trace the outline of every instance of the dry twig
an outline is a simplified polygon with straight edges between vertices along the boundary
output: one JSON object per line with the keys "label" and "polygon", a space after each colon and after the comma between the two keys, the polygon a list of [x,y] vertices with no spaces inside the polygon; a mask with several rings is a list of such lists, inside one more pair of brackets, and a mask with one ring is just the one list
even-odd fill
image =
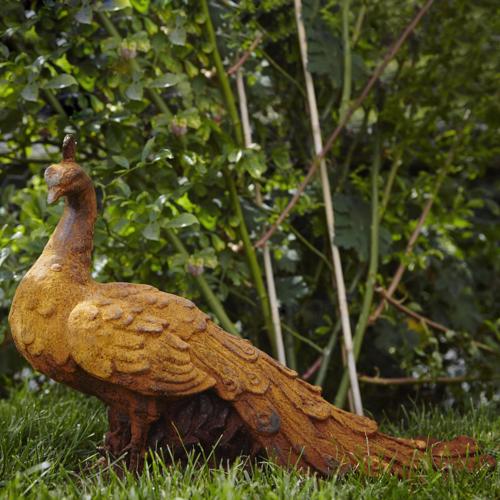
{"label": "dry twig", "polygon": [[465,376],[467,375],[452,377],[445,376],[441,377],[428,377],[418,378],[412,377],[386,378],[377,376],[373,377],[364,375],[359,375],[359,381],[370,384],[381,385],[415,385],[436,383],[447,384],[452,384],[472,381],[485,380],[491,380],[488,378],[477,376]]}
{"label": "dry twig", "polygon": [[231,67],[227,71],[227,75],[231,75],[237,72],[245,63],[251,55],[252,53],[262,40],[264,36],[260,33],[252,43],[247,51],[245,51],[238,61]]}
{"label": "dry twig", "polygon": [[406,315],[426,324],[432,328],[439,331],[446,332],[450,330],[449,328],[425,317],[414,311],[406,307],[389,294],[390,293],[381,287],[378,287],[374,290],[383,296],[384,299]]}

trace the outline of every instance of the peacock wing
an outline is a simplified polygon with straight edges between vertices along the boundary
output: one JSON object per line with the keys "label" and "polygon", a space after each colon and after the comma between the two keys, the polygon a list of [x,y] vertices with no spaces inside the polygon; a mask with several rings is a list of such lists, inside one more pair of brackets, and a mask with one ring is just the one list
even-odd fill
{"label": "peacock wing", "polygon": [[120,385],[145,395],[160,395],[170,397],[185,396],[203,391],[215,385],[215,380],[207,373],[193,364],[188,339],[201,330],[200,325],[205,321],[205,315],[185,299],[161,292],[150,286],[119,283],[99,285],[92,297],[75,305],[68,319],[70,353],[79,366],[94,377]]}

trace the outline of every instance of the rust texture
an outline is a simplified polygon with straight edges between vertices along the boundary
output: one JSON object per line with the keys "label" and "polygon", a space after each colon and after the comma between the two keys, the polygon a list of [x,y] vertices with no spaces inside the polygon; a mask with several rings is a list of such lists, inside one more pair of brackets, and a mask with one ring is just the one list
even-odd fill
{"label": "rust texture", "polygon": [[124,283],[97,283],[90,276],[94,226],[97,214],[95,193],[91,179],[75,161],[76,142],[72,136],[64,138],[62,163],[49,166],[45,173],[50,204],[65,197],[64,213],[42,254],[17,287],[9,317],[13,338],[18,349],[35,369],[75,389],[99,397],[109,409],[109,427],[104,446],[116,457],[127,452],[127,465],[132,470],[141,470],[147,448],[169,448],[165,456],[182,461],[190,449],[200,447],[208,451],[217,444],[214,460],[231,460],[241,454],[253,457],[268,456],[284,466],[293,465],[327,475],[335,471],[362,468],[372,475],[386,469],[400,476],[417,469],[430,457],[436,467],[451,465],[472,469],[484,463],[495,463],[489,455],[479,455],[475,441],[463,436],[450,441],[395,438],[381,433],[373,420],[351,414],[333,406],[321,397],[321,389],[298,378],[297,373],[283,366],[248,342],[226,333],[190,301],[147,285]]}

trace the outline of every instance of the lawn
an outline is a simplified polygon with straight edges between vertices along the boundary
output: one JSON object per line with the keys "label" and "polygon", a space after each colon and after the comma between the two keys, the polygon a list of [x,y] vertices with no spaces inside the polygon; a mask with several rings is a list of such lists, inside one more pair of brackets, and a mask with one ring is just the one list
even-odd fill
{"label": "lawn", "polygon": [[[271,463],[248,466],[242,461],[227,468],[210,468],[202,457],[193,457],[188,466],[166,466],[159,457],[153,457],[149,468],[139,479],[129,475],[119,477],[111,466],[104,465],[97,450],[106,427],[104,409],[97,400],[85,397],[55,384],[46,383],[36,387],[33,381],[11,389],[8,398],[0,401],[0,498],[16,499],[23,498],[52,499],[75,498],[188,499],[229,499],[250,498],[260,499],[297,498],[312,499],[349,498],[357,499],[448,498],[500,498],[500,479],[499,468],[495,471],[482,470],[474,473],[451,472],[443,473],[431,470],[421,477],[408,480],[400,480],[390,476],[367,478],[358,473],[324,480],[290,471],[285,471]],[[444,437],[466,434],[475,436],[490,453],[500,456],[500,416],[492,405],[470,408],[464,415],[435,409],[414,409],[397,422],[382,424],[385,431],[400,435],[432,435]]]}

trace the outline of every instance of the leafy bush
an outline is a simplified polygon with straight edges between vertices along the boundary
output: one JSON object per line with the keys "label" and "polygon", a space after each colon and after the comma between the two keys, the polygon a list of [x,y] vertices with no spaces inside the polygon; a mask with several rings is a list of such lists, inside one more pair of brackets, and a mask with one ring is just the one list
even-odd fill
{"label": "leafy bush", "polygon": [[[57,220],[62,207],[46,207],[42,168],[59,158],[59,145],[65,132],[75,131],[79,139],[78,161],[90,172],[98,189],[101,211],[95,236],[94,277],[100,281],[122,280],[146,283],[193,298],[227,328],[248,337],[262,348],[271,351],[261,286],[263,271],[251,245],[280,212],[299,183],[313,152],[292,1],[240,2],[211,1],[208,17],[205,2],[106,0],[100,2],[47,0],[30,2],[7,0],[2,4],[0,53],[1,141],[0,306],[3,314],[0,336],[7,335],[7,314],[17,282],[41,251]],[[387,288],[400,261],[408,268],[395,294],[409,309],[446,326],[446,331],[438,331],[390,306],[367,332],[359,361],[359,372],[388,376],[465,376],[474,380],[453,394],[492,394],[500,343],[499,262],[497,244],[499,238],[498,119],[500,114],[496,73],[499,8],[496,1],[437,2],[389,67],[374,92],[355,115],[326,160],[335,194],[337,243],[341,249],[353,326],[358,320],[366,288],[373,200],[369,180],[377,142],[382,150],[380,173],[376,180],[380,209],[378,284]],[[289,365],[301,372],[310,366],[336,333],[337,312],[320,186],[314,181],[271,241]],[[339,118],[344,71],[340,15],[335,2],[304,1],[304,15],[309,36],[309,68],[314,76],[324,136],[336,126]],[[357,96],[387,47],[414,14],[412,3],[351,1],[352,95]],[[244,148],[232,80],[217,77],[216,65],[221,60],[226,70],[260,33],[265,36],[244,68],[255,147]],[[363,386],[373,409],[417,394],[411,389],[380,390]],[[340,348],[332,341],[335,351],[321,382],[332,396],[342,371]],[[434,202],[414,249],[408,254],[404,250],[427,200]],[[11,345],[0,353],[3,370],[13,371],[18,364]],[[445,390],[430,384],[422,394],[442,399]],[[263,196],[264,206],[254,203],[258,184]],[[218,39],[215,47],[209,30],[212,22]]]}

